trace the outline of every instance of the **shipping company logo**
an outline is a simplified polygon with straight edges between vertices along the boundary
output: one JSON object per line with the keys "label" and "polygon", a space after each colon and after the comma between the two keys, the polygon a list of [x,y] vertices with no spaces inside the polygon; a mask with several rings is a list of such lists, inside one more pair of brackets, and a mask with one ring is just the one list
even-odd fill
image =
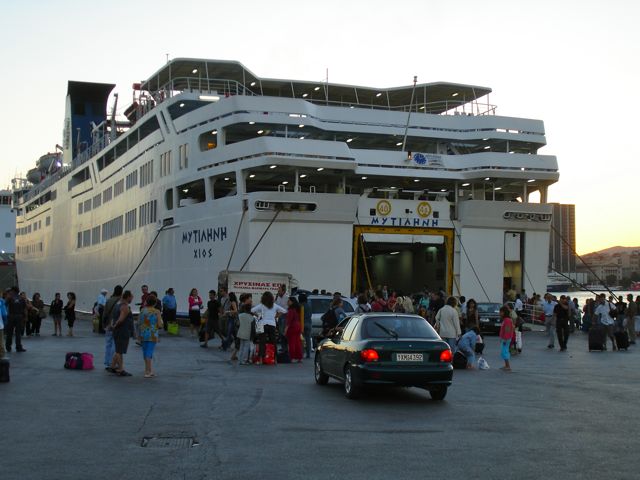
{"label": "shipping company logo", "polygon": [[421,153],[416,153],[413,157],[414,161],[419,165],[424,165],[427,163],[427,159],[425,155]]}
{"label": "shipping company logo", "polygon": [[430,216],[432,212],[432,208],[428,202],[424,201],[418,204],[417,209],[417,213],[421,218],[425,218]]}
{"label": "shipping company logo", "polygon": [[386,200],[380,200],[377,204],[376,206],[376,210],[379,216],[386,216],[390,214],[392,210],[392,207],[390,202]]}

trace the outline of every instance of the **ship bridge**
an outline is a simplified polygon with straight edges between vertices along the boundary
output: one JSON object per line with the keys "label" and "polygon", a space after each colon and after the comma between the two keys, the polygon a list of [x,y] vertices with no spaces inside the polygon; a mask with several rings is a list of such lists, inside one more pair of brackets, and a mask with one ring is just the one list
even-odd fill
{"label": "ship bridge", "polygon": [[184,91],[199,92],[204,95],[218,95],[227,96],[238,95],[265,96],[302,99],[320,105],[353,107],[438,114],[457,114],[472,115],[495,114],[496,107],[488,102],[488,96],[491,92],[491,88],[445,82],[423,83],[415,85],[415,93],[413,85],[387,88],[366,87],[325,82],[262,78],[256,75],[239,62],[186,58],[178,58],[170,61],[145,81],[135,87],[151,94],[157,103]]}

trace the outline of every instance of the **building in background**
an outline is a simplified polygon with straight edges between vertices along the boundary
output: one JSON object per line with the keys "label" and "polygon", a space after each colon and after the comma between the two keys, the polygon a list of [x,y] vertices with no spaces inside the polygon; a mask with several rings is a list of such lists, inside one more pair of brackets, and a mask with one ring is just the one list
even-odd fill
{"label": "building in background", "polygon": [[12,192],[8,190],[0,190],[0,290],[16,284],[15,247],[16,213],[12,206]]}
{"label": "building in background", "polygon": [[576,248],[575,219],[575,205],[571,204],[563,204],[553,203],[553,210],[552,227],[550,235],[549,260],[549,271],[570,274],[576,272],[576,256],[575,252]]}

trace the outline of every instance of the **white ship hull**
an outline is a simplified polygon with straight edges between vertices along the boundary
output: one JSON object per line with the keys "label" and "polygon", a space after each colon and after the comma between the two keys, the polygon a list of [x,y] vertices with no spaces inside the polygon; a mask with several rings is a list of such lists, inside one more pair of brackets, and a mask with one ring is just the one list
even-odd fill
{"label": "white ship hull", "polygon": [[[404,112],[317,105],[301,99],[241,95],[226,97],[176,117],[178,102],[197,101],[201,92],[184,92],[156,106],[136,122],[140,126],[155,116],[159,127],[144,137],[131,142],[133,128],[113,145],[74,161],[73,166],[22,199],[17,226],[19,232],[17,260],[20,287],[30,295],[38,290],[47,301],[57,292],[75,291],[80,309],[90,310],[100,289],[125,284],[139,298],[142,283],[161,293],[173,286],[182,312],[189,292],[194,286],[203,294],[217,287],[218,273],[223,269],[291,273],[301,288],[348,292],[387,283],[401,285],[406,294],[421,290],[425,285],[484,301],[501,301],[505,277],[528,292],[545,290],[551,206],[545,204],[510,201],[511,197],[496,198],[496,192],[516,182],[525,199],[530,178],[552,184],[558,177],[555,157],[494,151],[462,155],[434,154],[425,164],[417,157],[407,159],[406,152],[353,147],[355,143],[295,137],[260,136],[226,144],[233,132],[247,125],[277,123],[296,132],[311,129],[309,137],[325,131],[343,130],[346,135],[401,135],[408,115]],[[454,133],[513,127],[520,132],[510,136],[515,140],[544,142],[542,122],[493,116],[416,115],[411,116],[410,136],[430,138],[434,131],[452,130],[452,137],[483,136],[487,133]],[[267,179],[274,171],[282,175],[272,188],[253,188],[251,174]],[[217,148],[203,147],[203,140],[209,131],[216,132]],[[112,162],[104,160],[126,140],[130,142]],[[440,182],[449,189],[446,193],[433,193],[433,182]],[[228,178],[238,184],[232,190],[219,187]],[[165,169],[165,152],[172,152],[170,174]],[[202,178],[202,198],[187,197],[199,187]],[[187,162],[182,166],[182,145],[188,145]],[[120,226],[108,223],[122,215]],[[54,191],[49,200],[38,200]]]}

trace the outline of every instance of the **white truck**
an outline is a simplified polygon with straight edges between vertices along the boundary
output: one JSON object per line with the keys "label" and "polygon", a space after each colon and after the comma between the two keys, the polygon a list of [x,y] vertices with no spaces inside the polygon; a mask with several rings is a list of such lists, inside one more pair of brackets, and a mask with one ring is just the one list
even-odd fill
{"label": "white truck", "polygon": [[280,285],[285,284],[287,293],[291,294],[291,288],[294,287],[294,280],[291,274],[285,273],[249,272],[232,271],[224,270],[219,273],[218,280],[218,288],[226,288],[228,292],[233,292],[239,298],[240,294],[247,293],[252,294],[254,306],[259,303],[262,294],[266,291],[271,291],[275,296]]}

